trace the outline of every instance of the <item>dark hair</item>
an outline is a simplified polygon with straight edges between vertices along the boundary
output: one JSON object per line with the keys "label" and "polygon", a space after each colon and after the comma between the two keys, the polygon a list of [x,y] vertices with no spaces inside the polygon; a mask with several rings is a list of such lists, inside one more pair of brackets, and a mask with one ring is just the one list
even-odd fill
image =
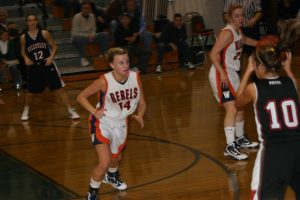
{"label": "dark hair", "polygon": [[38,21],[38,16],[34,13],[30,13],[28,14],[27,14],[25,18],[25,22],[27,22],[27,21],[30,16],[34,16]]}
{"label": "dark hair", "polygon": [[0,36],[4,33],[9,33],[9,31],[8,30],[4,28],[0,28]]}
{"label": "dark hair", "polygon": [[253,53],[253,57],[256,63],[260,63],[262,64],[266,67],[267,71],[279,71],[281,68],[281,52],[278,48],[278,38],[275,36],[267,36],[259,40],[255,50]]}
{"label": "dark hair", "polygon": [[179,13],[175,13],[173,17],[175,18],[178,17],[182,18],[182,15]]}
{"label": "dark hair", "polygon": [[240,5],[234,4],[232,6],[231,4],[229,8],[228,9],[228,16],[231,17],[234,10],[238,9],[242,9],[244,8]]}
{"label": "dark hair", "polygon": [[117,47],[113,47],[115,48],[110,48],[107,53],[106,57],[109,63],[112,63],[114,59],[115,56],[117,55],[121,55],[128,54],[128,50],[123,48]]}

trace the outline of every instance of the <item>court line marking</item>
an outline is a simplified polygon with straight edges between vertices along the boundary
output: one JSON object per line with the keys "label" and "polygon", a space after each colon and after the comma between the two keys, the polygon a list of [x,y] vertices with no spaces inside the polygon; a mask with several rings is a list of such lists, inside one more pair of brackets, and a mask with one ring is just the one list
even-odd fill
{"label": "court line marking", "polygon": [[[128,136],[134,136],[143,138],[139,140],[151,141],[169,144],[175,145],[190,151],[194,154],[195,158],[193,162],[187,167],[175,173],[165,177],[139,185],[128,187],[128,190],[136,188],[155,183],[171,178],[184,172],[188,170],[198,163],[201,155],[214,163],[222,169],[227,175],[233,189],[233,200],[240,200],[240,191],[238,181],[236,175],[230,170],[220,161],[212,156],[204,152],[190,147],[183,144],[178,143],[163,139],[154,137],[153,136],[143,135],[135,133],[129,133]],[[0,148],[3,147],[22,145],[29,144],[39,143],[58,142],[74,140],[89,140],[89,138],[76,138],[78,139],[55,140],[47,140],[35,142],[22,143],[5,145],[1,145]],[[29,125],[30,126],[55,127],[53,128],[66,128],[85,129],[89,128],[78,126],[74,127],[58,125],[35,124]],[[9,126],[7,125],[14,126],[24,126],[21,124],[0,124],[0,126]],[[42,175],[56,184],[61,185],[54,181],[49,177],[40,172],[38,173]],[[104,193],[99,193],[103,195],[112,193],[117,191],[116,190],[112,190]],[[38,172],[38,171],[28,165],[29,164],[23,163],[27,166]],[[64,186],[60,186],[68,191],[71,190]],[[82,196],[78,194],[80,199]],[[11,155],[13,157],[18,160],[18,159]],[[76,194],[74,191],[72,193]]]}

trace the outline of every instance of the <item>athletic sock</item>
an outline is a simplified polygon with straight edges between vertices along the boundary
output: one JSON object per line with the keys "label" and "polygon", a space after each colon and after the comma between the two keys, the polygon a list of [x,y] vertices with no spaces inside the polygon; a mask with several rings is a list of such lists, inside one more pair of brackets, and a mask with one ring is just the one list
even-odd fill
{"label": "athletic sock", "polygon": [[237,122],[235,124],[235,133],[237,138],[242,137],[240,136],[244,136],[244,119],[243,121]]}
{"label": "athletic sock", "polygon": [[224,128],[226,139],[226,143],[229,144],[233,143],[235,140],[235,127],[226,127]]}

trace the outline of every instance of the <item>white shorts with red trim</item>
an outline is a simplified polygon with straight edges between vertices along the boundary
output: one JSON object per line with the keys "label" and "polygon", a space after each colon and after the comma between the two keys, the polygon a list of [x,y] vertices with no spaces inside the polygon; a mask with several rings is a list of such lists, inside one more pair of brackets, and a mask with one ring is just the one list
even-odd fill
{"label": "white shorts with red trim", "polygon": [[119,120],[113,119],[105,116],[100,119],[98,119],[90,120],[94,122],[94,123],[90,125],[95,127],[94,128],[90,128],[92,136],[92,141],[94,145],[105,143],[103,144],[109,144],[111,149],[112,157],[117,157],[122,151],[126,145],[127,139],[127,130],[128,128],[127,123],[127,119]]}
{"label": "white shorts with red trim", "polygon": [[226,71],[227,76],[229,80],[229,84],[227,88],[222,88],[220,77],[220,75],[216,68],[212,65],[209,72],[209,79],[212,90],[214,95],[216,99],[219,103],[222,103],[230,101],[235,100],[236,93],[240,84],[240,79],[239,75],[236,71],[228,69]]}

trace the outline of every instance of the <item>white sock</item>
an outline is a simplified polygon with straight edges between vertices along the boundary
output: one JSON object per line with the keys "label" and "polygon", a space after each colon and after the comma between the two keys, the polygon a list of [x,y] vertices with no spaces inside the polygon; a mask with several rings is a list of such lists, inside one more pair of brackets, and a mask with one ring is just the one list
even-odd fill
{"label": "white sock", "polygon": [[96,189],[100,188],[100,186],[102,182],[103,181],[96,182],[98,181],[95,181],[91,176],[90,183],[90,187]]}
{"label": "white sock", "polygon": [[27,110],[28,111],[30,107],[26,105],[24,106],[24,110]]}
{"label": "white sock", "polygon": [[117,172],[118,171],[118,167],[114,168],[110,168],[109,167],[108,172],[113,173]]}
{"label": "white sock", "polygon": [[244,135],[244,119],[243,121],[237,122],[235,124],[236,131],[235,132],[237,138],[238,138]]}
{"label": "white sock", "polygon": [[68,111],[70,112],[74,110],[72,107],[68,107]]}
{"label": "white sock", "polygon": [[226,127],[224,128],[226,139],[226,143],[229,144],[233,143],[235,140],[235,127]]}

